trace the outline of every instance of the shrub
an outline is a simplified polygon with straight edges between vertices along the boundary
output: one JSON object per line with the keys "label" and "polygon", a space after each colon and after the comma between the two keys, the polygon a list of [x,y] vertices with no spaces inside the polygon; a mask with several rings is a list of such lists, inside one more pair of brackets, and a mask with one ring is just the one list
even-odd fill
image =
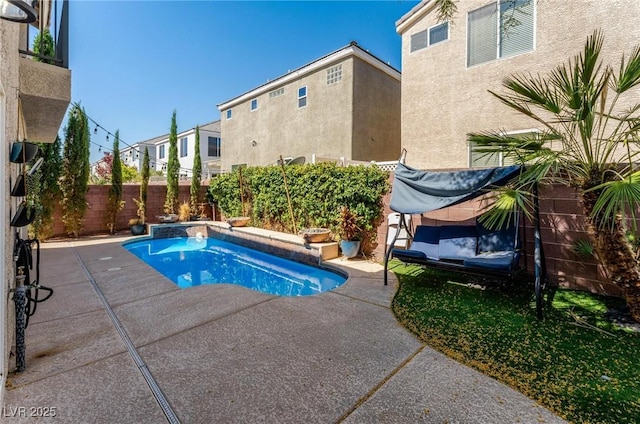
{"label": "shrub", "polygon": [[[376,167],[355,166],[340,167],[332,163],[285,166],[286,175],[294,217],[290,214],[284,186],[282,170],[279,166],[249,167],[243,169],[245,214],[252,218],[252,225],[269,229],[293,233],[293,219],[298,228],[318,227],[331,229],[334,235],[338,234],[338,222],[335,217],[343,205],[359,218],[358,224],[362,231],[363,249],[365,253],[371,253],[377,235],[376,230],[382,219],[383,211],[383,197],[389,190],[388,173]],[[223,213],[228,217],[242,215],[242,210],[238,170],[213,178],[210,183],[209,193]]]}

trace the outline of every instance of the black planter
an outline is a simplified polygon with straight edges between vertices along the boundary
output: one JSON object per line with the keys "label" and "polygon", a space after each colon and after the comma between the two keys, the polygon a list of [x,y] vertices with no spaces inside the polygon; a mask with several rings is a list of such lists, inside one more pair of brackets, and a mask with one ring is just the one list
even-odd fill
{"label": "black planter", "polygon": [[135,225],[131,225],[130,228],[131,234],[135,236],[141,235],[145,234],[146,230],[146,224],[137,224]]}
{"label": "black planter", "polygon": [[36,215],[35,211],[31,208],[27,208],[25,204],[23,203],[18,206],[18,207],[14,215],[11,220],[10,225],[13,227],[22,227],[31,224],[35,219]]}
{"label": "black planter", "polygon": [[19,174],[13,187],[11,191],[11,196],[16,197],[22,197],[26,195],[26,189],[25,178],[23,174]]}
{"label": "black planter", "polygon": [[32,160],[36,155],[38,151],[38,147],[36,144],[24,141],[26,142],[16,142],[12,143],[10,155],[10,161],[13,163],[26,163]]}

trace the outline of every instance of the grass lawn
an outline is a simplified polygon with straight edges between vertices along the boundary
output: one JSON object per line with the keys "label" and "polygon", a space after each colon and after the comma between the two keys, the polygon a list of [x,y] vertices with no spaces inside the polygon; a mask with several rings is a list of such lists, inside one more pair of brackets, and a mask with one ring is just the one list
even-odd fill
{"label": "grass lawn", "polygon": [[567,420],[577,423],[640,423],[640,334],[615,326],[603,317],[609,307],[625,305],[619,299],[566,290],[557,290],[545,303],[545,319],[539,322],[535,317],[535,305],[533,301],[533,287],[524,284],[482,289],[470,286],[475,277],[403,265],[394,259],[389,267],[398,277],[400,285],[391,307],[399,321],[429,346],[510,386],[538,402]]}

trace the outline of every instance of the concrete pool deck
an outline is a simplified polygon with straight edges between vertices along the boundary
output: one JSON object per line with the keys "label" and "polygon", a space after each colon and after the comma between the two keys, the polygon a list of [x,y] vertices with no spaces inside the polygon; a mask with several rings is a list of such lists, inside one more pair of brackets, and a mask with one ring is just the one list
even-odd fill
{"label": "concrete pool deck", "polygon": [[[425,346],[397,323],[389,307],[397,279],[390,273],[390,286],[382,285],[382,266],[363,260],[333,260],[329,262],[350,274],[347,283],[332,292],[301,298],[276,297],[231,285],[209,285],[182,290],[123,248],[120,243],[130,237],[102,237],[83,240],[43,243],[41,255],[41,284],[54,288],[54,297],[39,305],[26,330],[26,371],[8,376],[2,419],[7,422],[112,423],[167,423],[167,418],[143,374],[151,375],[178,421],[184,423],[240,422],[245,423],[399,423],[432,422],[468,423],[565,422],[533,401],[508,387]],[[114,322],[99,295],[99,291],[116,317]],[[29,417],[42,414],[55,408],[55,417]],[[125,340],[130,340],[136,352],[132,354]],[[120,333],[113,323],[121,324]]]}

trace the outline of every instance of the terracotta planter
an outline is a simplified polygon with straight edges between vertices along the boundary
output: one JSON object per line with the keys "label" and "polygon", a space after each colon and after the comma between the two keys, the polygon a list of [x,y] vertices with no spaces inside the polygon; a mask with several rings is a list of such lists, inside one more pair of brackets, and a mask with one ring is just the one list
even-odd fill
{"label": "terracotta planter", "polygon": [[329,239],[330,231],[329,229],[321,228],[309,228],[300,231],[299,235],[304,239],[306,243],[316,243],[325,242]]}
{"label": "terracotta planter", "polygon": [[249,222],[250,221],[250,217],[233,217],[228,219],[227,218],[227,223],[232,227],[242,227],[246,226]]}
{"label": "terracotta planter", "polygon": [[173,223],[178,221],[178,215],[174,214],[165,214],[163,215],[158,215],[157,218],[158,219],[160,223]]}

